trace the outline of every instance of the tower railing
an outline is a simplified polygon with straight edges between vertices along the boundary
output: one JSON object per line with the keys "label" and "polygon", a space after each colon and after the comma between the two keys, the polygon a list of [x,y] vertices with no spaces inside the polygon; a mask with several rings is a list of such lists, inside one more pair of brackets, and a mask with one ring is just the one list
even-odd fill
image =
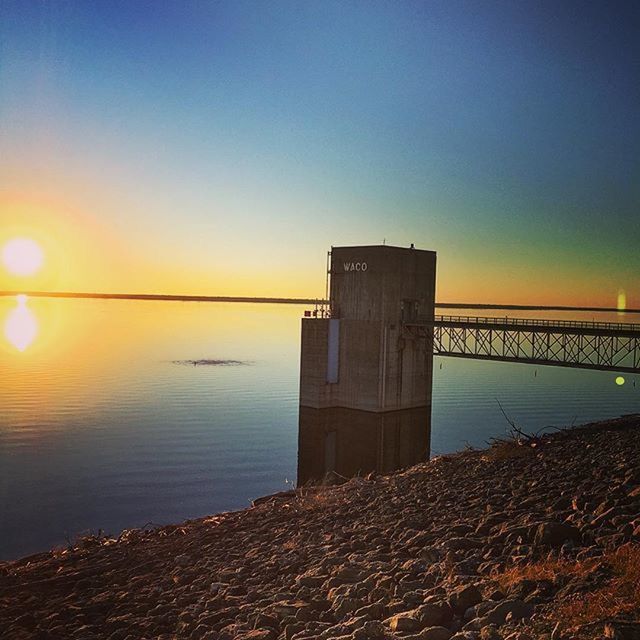
{"label": "tower railing", "polygon": [[461,316],[447,315],[435,315],[432,319],[420,318],[405,324],[418,325],[425,324],[430,325],[434,324],[443,325],[447,324],[482,325],[506,325],[516,327],[546,327],[574,329],[589,329],[626,332],[640,332],[640,323],[626,323],[545,319],[524,318],[510,317]]}

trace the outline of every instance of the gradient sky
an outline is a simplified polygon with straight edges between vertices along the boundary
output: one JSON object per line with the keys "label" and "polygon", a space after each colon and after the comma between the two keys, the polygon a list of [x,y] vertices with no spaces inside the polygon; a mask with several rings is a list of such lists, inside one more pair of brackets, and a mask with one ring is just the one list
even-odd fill
{"label": "gradient sky", "polygon": [[440,301],[615,305],[619,289],[626,292],[628,306],[640,307],[640,5],[636,2],[285,2],[1,1],[0,6],[0,243],[16,235],[33,237],[43,245],[47,260],[39,276],[21,279],[0,273],[0,288],[237,295],[322,296],[325,253],[331,244],[415,244],[439,253],[438,297]]}

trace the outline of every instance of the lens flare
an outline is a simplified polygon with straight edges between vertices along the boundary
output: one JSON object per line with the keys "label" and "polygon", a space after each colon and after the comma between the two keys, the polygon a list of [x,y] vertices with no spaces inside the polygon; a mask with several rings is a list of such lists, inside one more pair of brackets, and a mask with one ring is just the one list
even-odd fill
{"label": "lens flare", "polygon": [[618,311],[622,311],[626,310],[626,293],[624,290],[620,289],[618,293],[617,300],[617,309]]}
{"label": "lens flare", "polygon": [[9,343],[13,345],[18,351],[23,352],[32,344],[38,333],[38,324],[35,316],[27,306],[27,297],[21,295],[17,297],[18,305],[8,314],[4,327],[4,334]]}
{"label": "lens flare", "polygon": [[14,238],[6,243],[2,250],[2,260],[6,268],[11,274],[19,276],[29,276],[35,274],[41,267],[44,260],[43,252],[37,242],[29,238]]}

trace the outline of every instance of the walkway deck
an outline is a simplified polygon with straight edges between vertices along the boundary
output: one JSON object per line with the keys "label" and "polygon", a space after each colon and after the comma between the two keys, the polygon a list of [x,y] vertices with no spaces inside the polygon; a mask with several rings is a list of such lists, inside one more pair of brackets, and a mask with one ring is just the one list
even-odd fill
{"label": "walkway deck", "polygon": [[498,317],[447,316],[439,315],[432,320],[418,320],[404,323],[405,331],[411,336],[432,340],[435,355],[487,360],[515,362],[633,373],[640,373],[640,324],[569,321]]}

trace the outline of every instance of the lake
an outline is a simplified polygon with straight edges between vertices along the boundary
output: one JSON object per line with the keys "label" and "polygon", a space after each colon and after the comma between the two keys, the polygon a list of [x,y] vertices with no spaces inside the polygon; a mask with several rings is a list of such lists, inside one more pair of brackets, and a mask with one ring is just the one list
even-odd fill
{"label": "lake", "polygon": [[[0,298],[0,383],[0,559],[11,559],[66,543],[79,534],[101,530],[114,535],[124,529],[173,522],[246,506],[253,498],[295,486],[297,458],[300,321],[305,306],[290,305],[105,300]],[[625,384],[617,385],[615,373],[436,357],[434,368],[431,455],[455,451],[467,445],[482,446],[492,437],[504,435],[510,429],[496,400],[516,423],[528,431],[640,412],[640,376],[625,375]],[[640,317],[631,314],[523,312],[508,312],[509,316],[639,322]],[[484,315],[505,315],[491,310]]]}

